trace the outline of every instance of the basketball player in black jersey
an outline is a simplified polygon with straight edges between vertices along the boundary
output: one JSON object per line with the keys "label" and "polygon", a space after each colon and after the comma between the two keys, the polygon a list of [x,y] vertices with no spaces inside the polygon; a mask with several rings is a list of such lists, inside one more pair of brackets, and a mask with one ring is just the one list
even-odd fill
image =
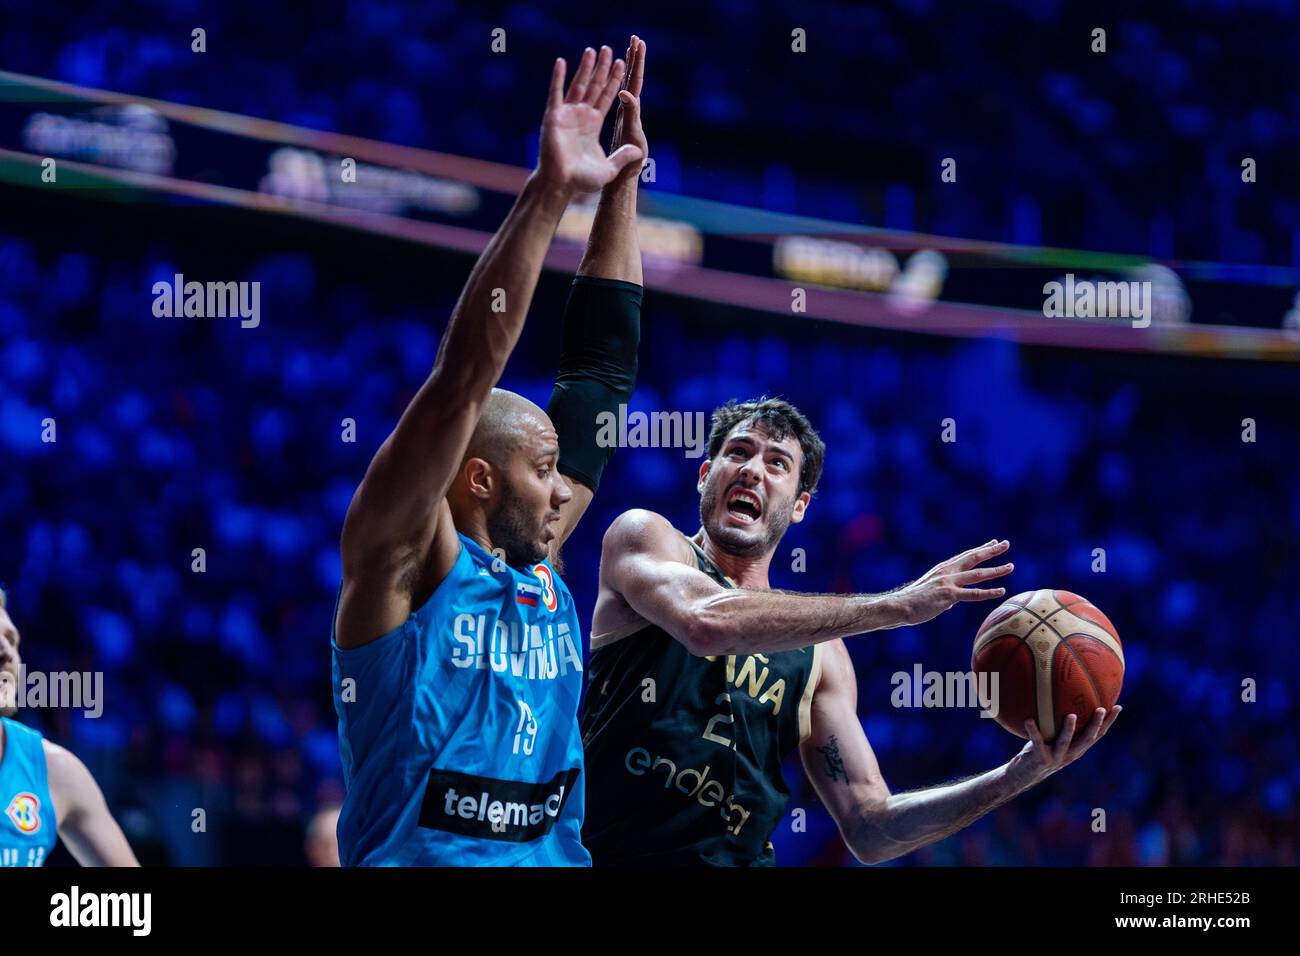
{"label": "basketball player in black jersey", "polygon": [[698,478],[702,530],[688,539],[658,513],[630,510],[613,521],[603,541],[598,600],[593,614],[588,696],[582,720],[587,776],[587,814],[582,837],[596,865],[773,865],[770,838],[789,801],[780,771],[782,759],[797,747],[806,771],[853,854],[865,864],[891,859],[949,836],[1076,759],[1107,731],[1121,709],[1097,710],[1076,740],[1073,714],[1050,746],[1031,722],[1025,726],[1031,740],[1008,763],[973,778],[909,793],[891,794],[857,715],[857,679],[842,637],[929,621],[958,602],[1001,598],[1005,589],[978,586],[1009,573],[1014,565],[981,566],[1008,551],[1009,542],[994,540],[942,562],[918,580],[885,594],[806,594],[770,590],[767,569],[788,526],[803,520],[822,468],[825,447],[805,416],[781,399],[764,399],[718,408]]}

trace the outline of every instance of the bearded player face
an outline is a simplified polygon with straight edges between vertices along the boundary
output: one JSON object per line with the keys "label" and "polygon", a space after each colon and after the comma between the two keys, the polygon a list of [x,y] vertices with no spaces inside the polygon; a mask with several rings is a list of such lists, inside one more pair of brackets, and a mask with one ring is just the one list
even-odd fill
{"label": "bearded player face", "polygon": [[497,492],[487,517],[488,535],[494,546],[504,550],[506,564],[519,568],[535,564],[547,557],[551,543],[557,535],[563,506],[571,500],[572,492],[558,471],[558,437],[548,419],[528,429],[504,467],[497,469]]}
{"label": "bearded player face", "polygon": [[710,539],[725,552],[742,557],[756,557],[773,552],[790,524],[802,521],[810,496],[799,490],[802,451],[796,438],[790,435],[778,440],[760,424],[742,422],[731,430],[714,458],[702,465],[698,485],[701,496],[701,523]]}

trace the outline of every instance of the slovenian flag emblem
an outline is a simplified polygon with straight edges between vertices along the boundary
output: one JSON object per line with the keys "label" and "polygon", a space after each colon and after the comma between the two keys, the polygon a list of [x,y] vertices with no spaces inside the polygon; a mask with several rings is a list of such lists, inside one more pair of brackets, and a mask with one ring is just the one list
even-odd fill
{"label": "slovenian flag emblem", "polygon": [[517,586],[516,599],[518,604],[522,604],[531,607],[537,607],[543,589],[539,586],[522,581],[518,581]]}

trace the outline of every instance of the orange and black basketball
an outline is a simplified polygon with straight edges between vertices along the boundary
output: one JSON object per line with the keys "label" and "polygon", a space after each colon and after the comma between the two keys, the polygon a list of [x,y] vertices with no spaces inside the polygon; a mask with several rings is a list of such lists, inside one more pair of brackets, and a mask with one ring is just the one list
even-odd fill
{"label": "orange and black basketball", "polygon": [[1042,589],[1014,595],[991,613],[979,628],[972,653],[972,670],[977,674],[997,674],[998,723],[1013,734],[1026,739],[1025,720],[1034,718],[1045,741],[1053,741],[1067,714],[1077,714],[1077,731],[1088,724],[1096,708],[1111,708],[1118,700],[1124,673],[1124,654],[1118,634],[1106,615],[1080,595],[1064,590]]}

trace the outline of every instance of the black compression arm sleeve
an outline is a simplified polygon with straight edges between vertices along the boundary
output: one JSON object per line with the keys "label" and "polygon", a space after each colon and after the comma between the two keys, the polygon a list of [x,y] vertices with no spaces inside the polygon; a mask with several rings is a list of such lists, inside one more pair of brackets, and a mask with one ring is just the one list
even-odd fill
{"label": "black compression arm sleeve", "polygon": [[629,402],[636,382],[643,287],[632,282],[576,275],[564,313],[563,348],[559,370],[547,410],[559,436],[560,456],[558,467],[561,473],[596,491],[604,469],[615,448],[597,445],[598,417],[603,411],[618,416],[618,406]]}

